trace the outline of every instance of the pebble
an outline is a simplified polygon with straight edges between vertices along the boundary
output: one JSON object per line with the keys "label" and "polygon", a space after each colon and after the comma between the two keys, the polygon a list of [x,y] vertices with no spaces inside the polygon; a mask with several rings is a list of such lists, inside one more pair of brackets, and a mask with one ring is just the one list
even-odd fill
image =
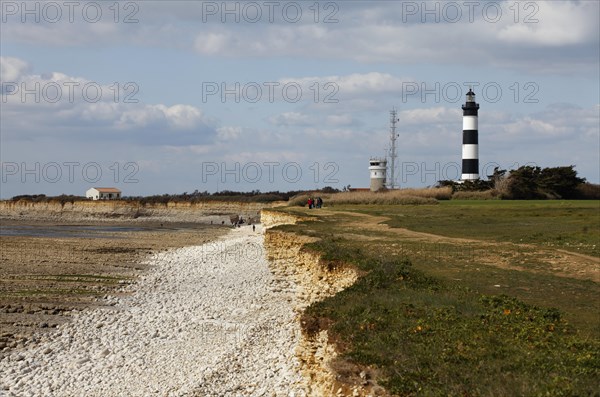
{"label": "pebble", "polygon": [[289,293],[296,289],[289,281],[272,274],[263,249],[260,257],[246,247],[263,247],[262,235],[240,227],[214,242],[203,245],[165,251],[153,255],[148,259],[149,271],[135,283],[124,283],[121,297],[104,297],[115,306],[73,311],[72,321],[59,326],[59,331],[20,353],[0,359],[0,382],[7,396],[47,395],[66,396],[84,395],[93,397],[162,395],[167,396],[306,396],[298,369],[300,365],[294,353],[300,333],[300,326],[295,316]]}

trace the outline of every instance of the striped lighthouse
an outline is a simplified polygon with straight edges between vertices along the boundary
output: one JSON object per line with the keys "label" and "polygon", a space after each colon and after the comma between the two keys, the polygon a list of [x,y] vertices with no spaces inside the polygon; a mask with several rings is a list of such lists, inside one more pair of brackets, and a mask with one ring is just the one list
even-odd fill
{"label": "striped lighthouse", "polygon": [[462,156],[462,173],[461,180],[475,180],[479,179],[478,135],[478,113],[479,105],[475,101],[475,95],[470,88],[469,91],[466,95],[466,103],[462,106],[463,112],[463,133]]}

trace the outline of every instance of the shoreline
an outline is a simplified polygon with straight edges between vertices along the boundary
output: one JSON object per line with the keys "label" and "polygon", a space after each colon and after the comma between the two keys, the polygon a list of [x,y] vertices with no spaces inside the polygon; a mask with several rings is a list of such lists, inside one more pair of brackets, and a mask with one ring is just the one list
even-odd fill
{"label": "shoreline", "polygon": [[[71,237],[45,236],[41,237],[23,236],[0,236],[0,346],[0,358],[16,349],[21,349],[26,345],[38,343],[41,337],[52,332],[60,325],[70,321],[71,312],[87,307],[103,307],[103,296],[120,293],[120,288],[134,281],[148,269],[143,263],[148,256],[166,250],[209,242],[226,233],[229,228],[215,225],[171,222],[167,223],[148,223],[134,227],[142,227],[144,231],[115,231],[95,232],[93,225],[101,227],[131,225],[131,222],[91,222],[79,223],[90,227],[83,230],[83,236]],[[74,222],[38,221],[2,221],[2,227],[21,226],[39,228],[51,228],[74,224]]]}
{"label": "shoreline", "polygon": [[276,205],[271,203],[222,201],[212,201],[192,203],[188,202],[152,203],[142,204],[134,201],[112,200],[86,200],[70,202],[50,201],[44,202],[18,201],[0,200],[0,221],[9,220],[71,222],[95,222],[99,223],[108,222],[160,223],[173,222],[202,224],[219,223],[223,221],[228,225],[230,215],[238,215],[255,223],[259,220],[261,210]]}
{"label": "shoreline", "polygon": [[268,391],[287,396],[291,389],[301,395],[303,389],[294,350],[301,331],[293,309],[296,293],[294,284],[272,273],[264,250],[262,229],[260,225],[255,233],[248,227],[232,230],[207,244],[174,249],[152,254],[146,264],[148,270],[133,284],[123,287],[124,297],[104,297],[105,304],[99,308],[89,308],[75,314],[71,323],[60,326],[58,332],[47,336],[38,345],[23,351],[15,351],[0,362],[4,390],[10,393],[32,392],[32,386],[44,394],[70,394],[85,391],[86,395],[142,395],[156,392],[167,395],[220,395],[259,394]]}

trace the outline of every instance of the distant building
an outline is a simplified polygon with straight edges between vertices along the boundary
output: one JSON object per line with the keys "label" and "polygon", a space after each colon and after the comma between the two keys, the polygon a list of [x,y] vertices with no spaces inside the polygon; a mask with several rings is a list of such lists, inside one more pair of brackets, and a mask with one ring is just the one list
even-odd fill
{"label": "distant building", "polygon": [[384,189],[386,185],[387,159],[383,158],[371,158],[369,163],[370,177],[370,191],[376,191]]}
{"label": "distant building", "polygon": [[115,188],[95,187],[87,190],[86,192],[86,196],[88,199],[99,200],[104,200],[121,199],[121,190]]}

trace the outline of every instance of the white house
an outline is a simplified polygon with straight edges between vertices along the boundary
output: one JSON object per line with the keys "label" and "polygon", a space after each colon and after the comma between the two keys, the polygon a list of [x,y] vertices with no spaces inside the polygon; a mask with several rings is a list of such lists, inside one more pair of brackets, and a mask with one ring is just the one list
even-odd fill
{"label": "white house", "polygon": [[116,188],[112,188],[94,187],[86,191],[86,197],[89,199],[98,200],[102,200],[121,199],[121,191]]}

